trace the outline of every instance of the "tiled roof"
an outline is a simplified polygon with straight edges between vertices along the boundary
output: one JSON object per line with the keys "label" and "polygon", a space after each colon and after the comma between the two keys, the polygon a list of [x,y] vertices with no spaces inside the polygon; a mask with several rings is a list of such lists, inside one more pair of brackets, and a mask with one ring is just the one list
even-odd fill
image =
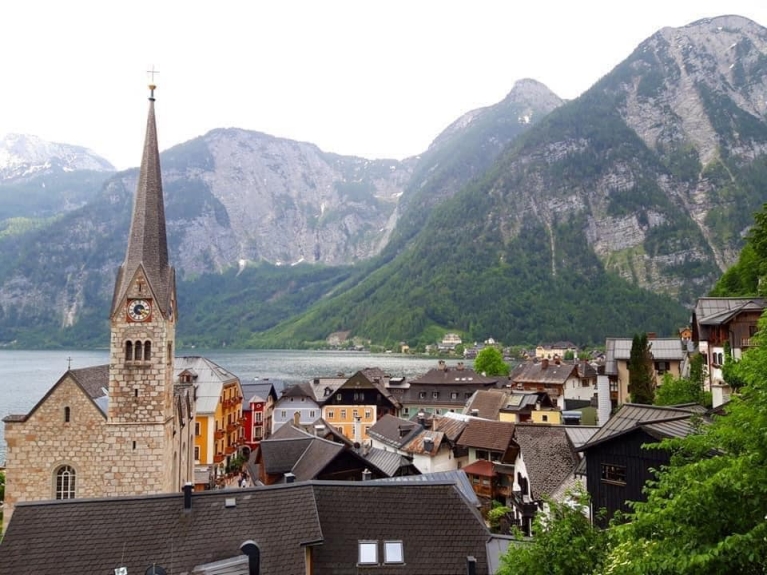
{"label": "tiled roof", "polygon": [[[434,456],[438,454],[441,445],[444,437],[444,433],[438,431],[426,430],[422,430],[408,443],[403,448],[404,451],[414,454]],[[431,450],[427,450],[425,446],[428,439],[431,439],[432,446]]]}
{"label": "tiled roof", "polygon": [[[57,575],[64,573],[110,573],[123,566],[129,574],[142,574],[153,564],[164,567],[170,573],[191,573],[195,568],[243,556],[239,547],[247,540],[255,541],[261,550],[260,574],[267,575],[305,573],[306,545],[311,545],[315,575],[357,573],[358,540],[377,541],[381,547],[386,540],[402,541],[406,570],[409,575],[466,574],[466,556],[477,557],[477,573],[488,573],[486,545],[489,534],[477,512],[465,501],[453,483],[423,482],[317,482],[193,493],[191,509],[183,510],[183,494],[85,500],[72,500],[18,504],[0,549],[0,572]],[[378,566],[374,571],[384,575],[403,574],[403,566]],[[373,503],[387,513],[362,513]]]}
{"label": "tiled roof", "polygon": [[291,472],[294,466],[298,461],[314,438],[310,436],[304,438],[288,439],[275,439],[271,438],[260,443],[260,449],[262,453],[264,469],[267,474],[273,475]]}
{"label": "tiled roof", "polygon": [[79,383],[92,399],[96,399],[105,395],[104,390],[108,389],[109,385],[109,364],[95,366],[71,370],[70,373]]}
{"label": "tiled roof", "polygon": [[478,475],[488,477],[492,477],[494,474],[494,464],[490,461],[481,459],[463,467],[462,466],[462,471],[468,474]]}
{"label": "tiled roof", "polygon": [[587,443],[581,446],[578,450],[583,451],[606,440],[631,430],[640,424],[691,416],[694,413],[700,413],[696,406],[676,407],[665,407],[635,404],[623,404],[618,412],[613,415],[594,435]]}
{"label": "tiled roof", "polygon": [[510,378],[513,383],[528,383],[545,384],[564,385],[568,378],[575,376],[577,377],[577,366],[572,363],[563,362],[557,363],[552,360],[545,360],[540,362],[526,362],[519,365],[512,373]]}
{"label": "tiled roof", "polygon": [[182,372],[194,372],[197,376],[193,383],[196,390],[196,410],[198,414],[209,414],[214,413],[219,403],[224,385],[232,384],[239,381],[238,377],[209,359],[199,356],[179,356],[174,359],[174,380],[178,380]]}
{"label": "tiled roof", "polygon": [[532,498],[538,500],[553,493],[566,477],[572,473],[579,462],[579,458],[567,436],[566,430],[561,426],[553,426],[534,424],[517,424],[514,435],[514,439],[519,446],[521,455],[528,473]]}
{"label": "tiled roof", "polygon": [[[498,419],[500,410],[505,404],[508,398],[509,393],[506,391],[493,389],[491,390],[477,390],[466,405],[463,413],[475,415],[480,418],[494,420]],[[477,414],[472,414],[473,410],[477,410]]]}
{"label": "tiled roof", "polygon": [[[617,360],[629,361],[631,349],[633,342],[633,338],[608,338],[606,341],[606,352],[605,373],[610,374],[617,374]],[[684,350],[680,338],[656,338],[648,340],[653,358],[660,361],[681,361],[684,357]]]}
{"label": "tiled roof", "polygon": [[563,425],[563,426],[571,442],[576,449],[588,442],[601,427],[596,426],[576,425]]}
{"label": "tiled roof", "polygon": [[[381,565],[370,570],[376,574],[391,575],[406,573],[410,575],[462,575],[466,573],[466,558],[473,555],[477,560],[477,574],[488,573],[485,544],[489,535],[475,509],[470,508],[453,484],[363,482],[355,489],[344,489],[340,484],[318,486],[316,501],[324,539],[323,544],[315,547],[315,574],[320,575],[327,573],[357,573],[363,570],[357,568],[357,541],[369,539],[381,542],[389,540],[403,541],[404,565],[389,566]],[[385,513],[361,513],[360,510],[368,509],[373,501],[377,509],[386,510]]]}
{"label": "tiled roof", "polygon": [[369,428],[368,435],[372,438],[392,446],[400,447],[408,443],[423,427],[417,423],[386,414],[379,419],[374,425]]}
{"label": "tiled roof", "polygon": [[408,468],[412,465],[408,459],[398,453],[377,448],[370,448],[367,452],[363,452],[363,457],[373,465],[385,473],[389,477],[393,477],[399,472],[401,468]]}
{"label": "tiled roof", "polygon": [[398,482],[421,483],[454,483],[460,492],[471,506],[477,509],[482,505],[466,475],[462,470],[457,469],[446,471],[436,472],[413,475],[393,477],[370,480],[376,482]]}
{"label": "tiled roof", "polygon": [[697,322],[703,325],[719,325],[728,321],[738,314],[744,311],[763,311],[767,306],[767,299],[761,298],[726,298],[702,297],[697,300],[694,310],[694,315]]}
{"label": "tiled roof", "polygon": [[435,416],[432,421],[432,430],[442,432],[449,441],[455,443],[465,429],[468,422],[460,419],[450,417],[446,415],[447,416]]}
{"label": "tiled roof", "polygon": [[319,438],[313,438],[304,451],[291,470],[298,481],[302,481],[314,479],[339,453],[345,449],[344,445]]}
{"label": "tiled roof", "polygon": [[505,451],[511,443],[514,432],[514,424],[509,422],[491,421],[477,419],[473,419],[468,422],[466,427],[458,440],[458,445],[496,451]]}
{"label": "tiled roof", "polygon": [[449,367],[445,369],[436,368],[429,370],[426,374],[410,380],[411,386],[415,384],[442,385],[449,384],[453,385],[472,384],[477,384],[487,386],[494,386],[498,383],[499,378],[494,376],[490,377],[481,375],[469,368],[459,369],[455,367]]}

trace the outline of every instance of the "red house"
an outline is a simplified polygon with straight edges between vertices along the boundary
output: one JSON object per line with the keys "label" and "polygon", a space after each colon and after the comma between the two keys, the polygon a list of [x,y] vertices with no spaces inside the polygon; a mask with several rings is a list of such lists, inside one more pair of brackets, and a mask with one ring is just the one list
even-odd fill
{"label": "red house", "polygon": [[244,420],[243,429],[243,438],[245,445],[246,456],[249,456],[250,452],[257,447],[262,439],[268,438],[272,426],[271,422],[273,410],[277,399],[277,394],[275,390],[275,382],[265,380],[254,383],[242,383],[243,399],[242,412]]}

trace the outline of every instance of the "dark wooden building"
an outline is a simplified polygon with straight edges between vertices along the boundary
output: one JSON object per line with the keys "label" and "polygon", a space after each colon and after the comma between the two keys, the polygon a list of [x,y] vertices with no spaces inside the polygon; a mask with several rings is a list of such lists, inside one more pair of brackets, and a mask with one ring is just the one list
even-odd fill
{"label": "dark wooden building", "polygon": [[[660,443],[664,438],[683,437],[693,432],[692,416],[706,411],[700,406],[661,407],[631,404],[625,404],[591,439],[578,450],[585,454],[587,489],[591,497],[592,516],[597,524],[604,528],[617,511],[630,511],[628,501],[646,501],[643,489],[647,481],[654,478],[653,470],[669,463],[671,454],[668,450],[660,448]],[[644,448],[648,444],[653,444],[657,447]],[[604,508],[605,514],[599,513]]]}

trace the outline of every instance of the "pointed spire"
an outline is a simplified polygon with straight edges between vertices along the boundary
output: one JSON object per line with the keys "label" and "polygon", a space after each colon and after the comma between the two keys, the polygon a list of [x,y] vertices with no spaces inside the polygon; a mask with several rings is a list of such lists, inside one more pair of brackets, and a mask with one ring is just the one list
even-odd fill
{"label": "pointed spire", "polygon": [[112,311],[114,313],[128,290],[130,283],[139,267],[143,267],[150,288],[155,295],[158,308],[165,314],[170,310],[173,278],[173,270],[169,265],[161,174],[154,105],[154,93],[156,86],[150,83],[149,109],[146,130],[146,134],[125,260],[119,271],[114,295]]}

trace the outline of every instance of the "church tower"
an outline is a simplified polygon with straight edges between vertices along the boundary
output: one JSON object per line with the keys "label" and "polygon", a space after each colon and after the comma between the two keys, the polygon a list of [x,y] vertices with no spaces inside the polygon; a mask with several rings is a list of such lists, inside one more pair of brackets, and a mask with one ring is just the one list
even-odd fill
{"label": "church tower", "polygon": [[111,309],[111,334],[107,426],[112,431],[116,473],[121,476],[112,483],[115,495],[135,493],[138,484],[143,484],[142,493],[178,491],[186,474],[179,471],[179,448],[174,421],[174,370],[176,311],[175,269],[169,265],[161,174],[154,108],[156,85],[150,87],[149,107],[145,140],[125,258],[117,274]]}

